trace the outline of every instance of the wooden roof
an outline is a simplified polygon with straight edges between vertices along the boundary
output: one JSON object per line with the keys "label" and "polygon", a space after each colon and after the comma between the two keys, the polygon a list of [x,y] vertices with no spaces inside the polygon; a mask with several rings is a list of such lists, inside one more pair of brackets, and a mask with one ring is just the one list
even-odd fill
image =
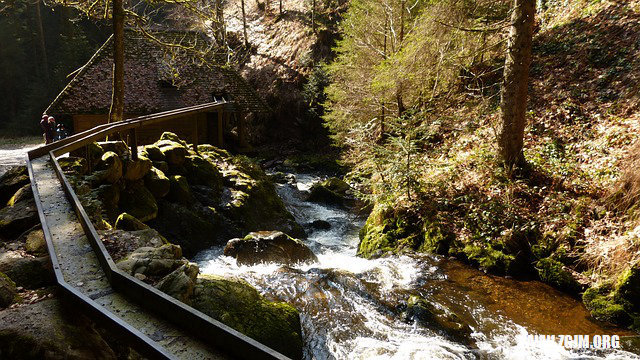
{"label": "wooden roof", "polygon": [[[166,31],[153,33],[153,36],[165,43],[185,43],[187,48],[164,45],[129,28],[125,33],[125,114],[146,114],[197,105],[214,101],[214,97],[224,95],[240,110],[252,112],[268,112],[269,108],[259,96],[237,72],[226,66],[215,65],[214,57],[208,54],[198,56],[194,50],[206,49],[208,42],[204,36],[195,32]],[[73,78],[49,106],[45,112],[49,114],[107,114],[111,103],[112,73],[112,38],[109,38],[83,67],[75,74]]]}

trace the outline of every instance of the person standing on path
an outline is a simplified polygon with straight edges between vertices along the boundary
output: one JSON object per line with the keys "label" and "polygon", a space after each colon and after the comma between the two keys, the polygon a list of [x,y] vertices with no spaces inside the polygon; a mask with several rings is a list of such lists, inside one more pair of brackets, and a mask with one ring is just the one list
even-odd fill
{"label": "person standing on path", "polygon": [[53,139],[52,134],[49,123],[49,119],[48,115],[44,114],[43,113],[40,123],[41,128],[43,132],[43,137],[45,141],[45,145],[51,143]]}

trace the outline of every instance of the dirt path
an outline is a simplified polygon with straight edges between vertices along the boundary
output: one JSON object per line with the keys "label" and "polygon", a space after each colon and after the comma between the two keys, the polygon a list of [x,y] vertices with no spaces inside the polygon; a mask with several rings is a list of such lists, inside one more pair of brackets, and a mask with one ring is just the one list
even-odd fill
{"label": "dirt path", "polygon": [[0,144],[0,176],[10,168],[14,166],[21,165],[25,165],[25,160],[27,152],[42,145],[42,143],[38,142],[37,143],[37,139],[28,139],[30,140],[22,143],[15,144]]}

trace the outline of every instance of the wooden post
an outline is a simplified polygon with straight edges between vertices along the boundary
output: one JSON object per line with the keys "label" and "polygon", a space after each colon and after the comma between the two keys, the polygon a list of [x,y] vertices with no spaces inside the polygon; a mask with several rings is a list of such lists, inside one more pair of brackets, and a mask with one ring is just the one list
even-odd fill
{"label": "wooden post", "polygon": [[193,136],[192,134],[193,142],[193,149],[196,154],[198,153],[198,148],[197,150],[199,140],[198,137],[198,125],[199,115],[195,115],[197,116],[194,116],[193,125]]}
{"label": "wooden post", "polygon": [[218,112],[217,127],[217,143],[216,145],[221,149],[224,145],[224,138],[223,134],[224,128],[223,123],[224,125],[224,120],[223,115],[228,115],[228,113],[224,113],[223,110],[219,110]]}
{"label": "wooden post", "polygon": [[87,162],[88,168],[88,173],[90,174],[92,171],[92,162],[91,155],[89,150],[89,146],[85,146],[85,157]]}
{"label": "wooden post", "polygon": [[134,160],[138,160],[137,138],[137,133],[135,128],[134,128],[130,130],[129,140],[129,144],[131,151],[133,161]]}

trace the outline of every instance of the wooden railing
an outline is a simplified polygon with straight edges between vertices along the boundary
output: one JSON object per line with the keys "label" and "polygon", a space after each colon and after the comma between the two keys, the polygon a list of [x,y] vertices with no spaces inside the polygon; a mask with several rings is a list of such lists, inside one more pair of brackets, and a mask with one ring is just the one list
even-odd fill
{"label": "wooden railing", "polygon": [[[64,173],[57,159],[59,156],[84,147],[96,141],[118,133],[132,131],[135,140],[135,130],[145,126],[200,112],[222,110],[229,103],[223,100],[211,103],[139,117],[119,122],[101,125],[92,129],[76,134],[62,140],[33,150],[28,153],[27,163],[35,199],[57,281],[66,295],[79,304],[108,326],[118,329],[133,337],[133,343],[145,353],[153,358],[171,358],[170,354],[156,343],[150,340],[136,329],[98,306],[86,296],[68,284],[63,277],[43,211],[39,193],[36,185],[31,160],[48,155],[63,189],[75,212],[107,278],[114,289],[139,304],[180,327],[190,334],[237,358],[246,359],[288,359],[285,356],[254,340],[218,321],[120,270],[109,255],[101,239]],[[134,155],[137,145],[134,140],[130,145]]]}

